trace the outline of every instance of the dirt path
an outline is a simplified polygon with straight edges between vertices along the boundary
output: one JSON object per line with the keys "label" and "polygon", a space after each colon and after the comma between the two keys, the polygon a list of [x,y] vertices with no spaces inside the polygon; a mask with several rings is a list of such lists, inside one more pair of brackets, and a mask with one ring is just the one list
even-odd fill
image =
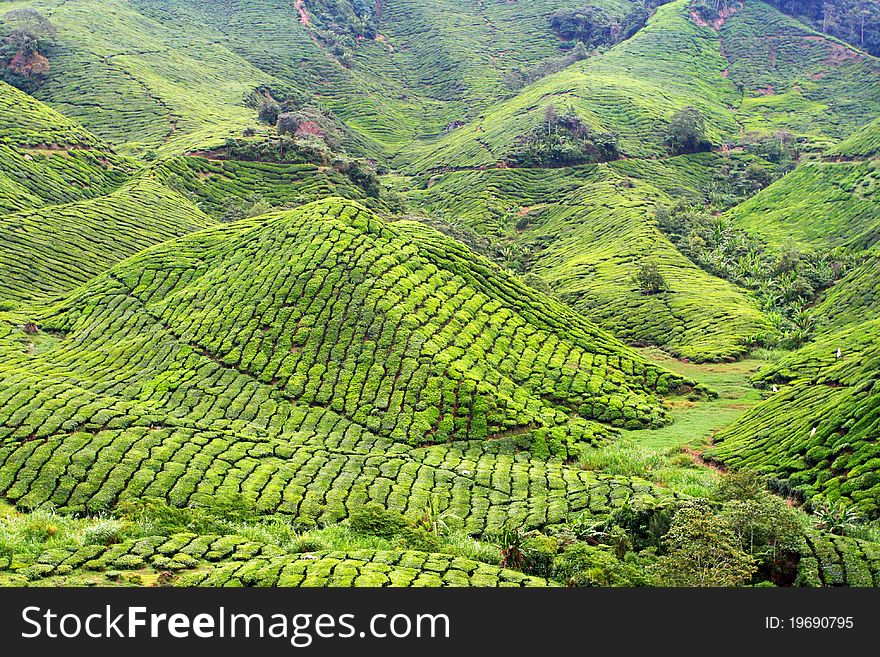
{"label": "dirt path", "polygon": [[294,6],[298,12],[301,24],[307,27],[311,25],[311,21],[305,6],[305,0],[294,0]]}

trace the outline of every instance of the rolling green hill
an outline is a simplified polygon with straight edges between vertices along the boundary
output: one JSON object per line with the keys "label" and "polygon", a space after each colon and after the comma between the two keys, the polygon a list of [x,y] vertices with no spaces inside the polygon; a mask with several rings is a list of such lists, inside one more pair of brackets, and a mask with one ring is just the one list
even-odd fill
{"label": "rolling green hill", "polygon": [[203,231],[156,247],[122,263],[35,320],[41,330],[32,338],[6,323],[4,348],[0,488],[23,509],[50,502],[60,509],[97,511],[140,496],[159,497],[181,506],[240,490],[260,513],[282,513],[334,522],[368,499],[410,512],[434,498],[476,534],[499,528],[508,518],[535,528],[578,512],[603,513],[632,496],[649,499],[669,495],[641,480],[597,474],[565,465],[560,459],[615,433],[609,425],[648,428],[668,421],[656,393],[695,388],[695,384],[652,365],[545,296],[521,288],[504,272],[438,237],[424,244],[410,231],[400,233],[354,202],[331,199],[288,212]]}
{"label": "rolling green hill", "polygon": [[721,48],[729,62],[728,78],[745,93],[738,118],[745,129],[763,131],[785,129],[805,139],[810,149],[817,150],[844,137],[880,112],[880,96],[877,92],[877,78],[880,73],[880,61],[838,40],[815,31],[762,2],[746,2],[744,8],[735,12],[725,21],[719,32]]}
{"label": "rolling green hill", "polygon": [[739,226],[758,235],[771,245],[778,248],[789,242],[809,249],[843,247],[858,251],[868,248],[878,239],[880,208],[880,168],[875,160],[849,163],[806,163],[742,204],[729,211],[728,216]]}
{"label": "rolling green hill", "polygon": [[757,379],[766,386],[777,385],[779,391],[731,426],[718,434],[707,456],[737,468],[757,468],[778,478],[786,490],[793,490],[809,499],[817,495],[829,499],[845,498],[866,516],[876,517],[880,511],[880,479],[878,473],[877,427],[880,420],[880,396],[877,389],[879,322],[873,319],[832,332],[761,372]]}
{"label": "rolling green hill", "polygon": [[[58,35],[36,42],[49,66],[26,81],[31,96],[0,81],[0,585],[357,586],[665,586],[686,584],[689,558],[674,541],[697,515],[731,539],[720,546],[710,533],[689,534],[703,550],[729,550],[745,574],[717,571],[699,582],[720,585],[880,586],[877,520],[880,516],[878,267],[880,66],[877,59],[757,0],[725,3],[721,13],[693,0],[532,0],[297,0],[18,0],[2,3],[0,30],[8,34],[5,10],[35,8],[54,23]],[[4,76],[22,64],[4,54]]]}
{"label": "rolling green hill", "polygon": [[81,126],[12,86],[0,81],[0,118],[4,127],[0,142],[5,145],[31,147],[71,146],[88,147],[98,146],[99,142]]}
{"label": "rolling green hill", "polygon": [[759,1],[746,2],[717,30],[690,11],[690,0],[679,0],[660,7],[645,29],[600,57],[592,58],[530,85],[515,97],[497,104],[472,122],[442,138],[415,145],[404,163],[417,169],[492,166],[508,158],[515,149],[518,138],[542,122],[545,108],[552,103],[559,112],[572,111],[594,131],[617,134],[621,153],[632,158],[663,155],[665,130],[673,114],[687,105],[697,107],[706,117],[707,136],[714,145],[736,140],[742,131],[773,132],[783,128],[814,143],[813,150],[821,150],[880,112],[880,95],[876,92],[880,66],[876,59],[813,31]]}
{"label": "rolling green hill", "polygon": [[125,186],[105,197],[29,210],[0,216],[0,227],[4,248],[0,253],[0,300],[17,301],[61,295],[88,281],[125,257],[154,244],[211,225],[212,220],[179,195],[149,180],[141,180]]}
{"label": "rolling green hill", "polygon": [[829,151],[830,156],[845,159],[877,158],[880,154],[880,117],[852,134]]}

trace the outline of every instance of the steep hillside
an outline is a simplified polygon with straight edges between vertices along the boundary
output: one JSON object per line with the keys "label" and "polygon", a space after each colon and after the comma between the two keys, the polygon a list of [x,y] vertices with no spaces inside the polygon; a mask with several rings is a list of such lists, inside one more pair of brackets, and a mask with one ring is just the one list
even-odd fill
{"label": "steep hillside", "polygon": [[[255,108],[246,99],[256,87],[271,87],[275,93],[316,100],[329,106],[358,133],[374,156],[387,157],[420,135],[441,133],[448,123],[470,117],[475,108],[485,107],[506,92],[505,78],[512,70],[561,56],[560,40],[550,27],[549,17],[557,8],[581,6],[579,0],[544,0],[528,3],[485,2],[464,4],[450,0],[426,4],[405,0],[370,7],[368,20],[378,28],[365,34],[344,10],[345,2],[306,1],[298,5],[282,0],[229,0],[207,3],[190,0],[93,0],[73,3],[21,2],[45,11],[59,30],[48,81],[36,95],[112,143],[172,153],[216,146],[256,121]],[[622,18],[634,3],[624,0],[602,0],[596,3]],[[125,105],[112,100],[125,96]]]}
{"label": "steep hillside", "polygon": [[844,247],[858,251],[869,248],[880,236],[880,168],[875,160],[849,163],[806,163],[757,194],[752,198],[729,211],[728,216],[739,226],[758,235],[772,246],[780,247],[790,242],[812,250],[822,248]]}
{"label": "steep hillside", "polygon": [[880,271],[880,246],[875,246],[864,258],[863,262],[842,281],[830,290],[814,311],[823,330],[830,330],[858,324],[872,318],[880,316]]}
{"label": "steep hillside", "polygon": [[511,157],[525,133],[542,124],[546,107],[553,104],[558,113],[572,112],[595,134],[616,134],[619,153],[631,157],[652,157],[664,154],[666,130],[673,115],[687,105],[698,108],[705,117],[708,140],[715,145],[737,140],[742,131],[772,132],[785,129],[802,138],[812,150],[822,150],[880,112],[880,64],[876,59],[811,30],[761,2],[750,0],[719,22],[705,21],[688,0],[678,0],[658,8],[646,27],[605,54],[574,65],[561,72],[533,83],[512,99],[496,104],[474,121],[440,139],[416,145],[401,162],[416,169],[492,166]]}
{"label": "steep hillside", "polygon": [[845,498],[867,517],[877,517],[880,512],[880,449],[877,444],[877,432],[880,421],[880,392],[877,385],[877,376],[880,369],[880,321],[873,319],[834,331],[761,372],[757,379],[767,387],[776,385],[778,389],[768,400],[715,437],[715,446],[705,454],[735,468],[755,468],[777,477],[783,490],[796,492],[809,499],[816,496],[832,499]]}
{"label": "steep hillside", "polygon": [[239,136],[243,128],[255,122],[255,110],[245,106],[244,97],[257,86],[274,82],[273,78],[215,42],[217,34],[196,23],[189,24],[185,29],[151,20],[138,11],[133,3],[122,0],[88,0],[84,2],[53,3],[46,11],[58,30],[49,77],[35,95],[66,115],[75,118],[103,139],[118,145],[128,144],[137,150],[161,148],[173,152],[221,144],[226,137]]}
{"label": "steep hillside", "polygon": [[762,2],[749,1],[724,21],[719,33],[721,49],[729,62],[728,78],[744,92],[739,119],[746,130],[768,131],[786,129],[805,140],[809,149],[817,150],[844,137],[880,112],[880,93],[878,89],[880,61],[842,42],[815,31]]}
{"label": "steep hillside", "polygon": [[73,146],[78,147],[93,147],[99,144],[98,140],[78,124],[42,103],[0,80],[0,119],[4,128],[0,136],[0,144],[29,147]]}
{"label": "steep hillside", "polygon": [[4,247],[0,254],[0,300],[7,302],[61,295],[86,282],[126,257],[152,245],[212,225],[212,220],[178,194],[157,183],[144,179],[125,186],[104,197],[19,212],[0,216],[0,236]]}
{"label": "steep hillside", "polygon": [[835,146],[828,152],[828,156],[844,159],[853,159],[876,158],[880,157],[880,117],[873,121],[852,134],[839,144]]}
{"label": "steep hillside", "polygon": [[560,114],[571,109],[593,132],[618,134],[620,152],[629,156],[655,156],[664,153],[664,130],[673,114],[687,105],[698,107],[706,116],[712,142],[719,143],[739,131],[731,111],[740,98],[737,89],[722,75],[728,64],[719,51],[718,36],[712,29],[698,26],[687,13],[688,0],[679,0],[659,8],[646,27],[631,39],[618,45],[602,56],[584,61],[532,84],[512,99],[496,104],[477,120],[439,140],[415,146],[405,160],[409,166],[423,170],[433,168],[491,166],[511,155],[519,137],[544,121],[545,108],[552,103]]}
{"label": "steep hillside", "polygon": [[293,211],[212,229],[161,245],[121,264],[35,320],[40,332],[32,337],[5,322],[3,378],[0,489],[24,509],[50,501],[60,508],[98,511],[126,498],[160,497],[178,505],[208,501],[211,495],[242,491],[261,513],[277,512],[334,521],[368,500],[415,511],[434,497],[476,533],[499,527],[508,517],[533,528],[583,510],[598,514],[628,496],[665,495],[641,480],[597,474],[565,465],[561,459],[614,432],[604,423],[632,428],[660,425],[668,420],[655,394],[696,385],[648,363],[559,304],[522,287],[497,268],[438,237],[424,245],[411,232],[406,237],[358,205],[333,199]]}

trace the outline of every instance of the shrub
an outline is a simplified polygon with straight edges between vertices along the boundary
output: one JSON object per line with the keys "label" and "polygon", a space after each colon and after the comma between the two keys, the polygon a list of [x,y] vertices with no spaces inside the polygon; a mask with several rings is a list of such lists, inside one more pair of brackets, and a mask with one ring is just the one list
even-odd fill
{"label": "shrub", "polygon": [[711,505],[705,500],[696,500],[685,505],[676,513],[669,531],[664,538],[665,555],[659,558],[655,566],[656,573],[664,585],[690,587],[740,586],[748,583],[757,569],[754,558],[742,549],[739,538],[728,520],[713,512]]}
{"label": "shrub", "polygon": [[349,517],[349,524],[355,532],[372,535],[384,538],[391,538],[401,533],[407,525],[405,518],[398,512],[386,509],[377,503],[369,503],[352,511]]}
{"label": "shrub", "polygon": [[118,520],[107,518],[100,518],[88,525],[82,532],[82,542],[86,545],[99,545],[108,546],[116,543],[120,541],[124,530],[124,524]]}
{"label": "shrub", "polygon": [[653,506],[635,507],[629,504],[620,507],[613,512],[609,519],[609,525],[622,527],[626,531],[632,542],[632,549],[638,552],[648,548],[661,548],[663,538],[670,528],[676,509],[673,505],[667,504]]}
{"label": "shrub", "polygon": [[555,578],[566,583],[570,586],[589,587],[623,587],[639,585],[640,579],[636,569],[619,561],[608,548],[592,546],[579,542],[569,546],[553,560],[553,573]]}
{"label": "shrub", "polygon": [[540,534],[536,534],[527,538],[524,544],[524,554],[522,566],[523,572],[535,576],[549,578],[553,571],[553,562],[557,555],[559,545],[557,539]]}
{"label": "shrub", "polygon": [[498,534],[497,540],[500,547],[500,566],[506,568],[521,569],[525,556],[525,537],[521,529],[506,527]]}
{"label": "shrub", "polygon": [[633,281],[636,283],[643,294],[650,295],[657,294],[667,289],[667,285],[665,279],[660,272],[656,263],[650,262],[644,262],[640,264]]}

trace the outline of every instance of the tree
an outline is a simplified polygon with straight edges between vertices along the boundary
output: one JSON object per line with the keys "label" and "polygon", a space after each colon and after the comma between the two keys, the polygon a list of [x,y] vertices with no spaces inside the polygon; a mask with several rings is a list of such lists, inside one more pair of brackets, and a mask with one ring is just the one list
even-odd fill
{"label": "tree", "polygon": [[704,500],[697,500],[682,507],[675,515],[671,527],[664,540],[667,553],[658,560],[655,567],[658,575],[663,583],[672,586],[695,587],[723,587],[740,586],[748,583],[756,571],[755,559],[742,549],[738,536],[728,520],[714,513],[709,503]]}
{"label": "tree", "polygon": [[4,21],[13,25],[13,34],[24,34],[29,35],[35,38],[46,37],[53,38],[57,35],[57,30],[53,23],[46,17],[36,10],[27,8],[10,10],[4,14]]}
{"label": "tree", "polygon": [[261,122],[270,125],[275,125],[281,112],[281,107],[274,99],[267,97],[263,97],[260,102],[258,110],[258,117]]}
{"label": "tree", "polygon": [[676,113],[671,119],[666,140],[669,150],[674,154],[686,154],[707,151],[711,149],[711,144],[707,139],[705,133],[705,120],[701,112],[696,108],[688,106]]}
{"label": "tree", "polygon": [[548,135],[550,134],[552,125],[555,125],[558,121],[558,115],[554,105],[550,104],[545,107],[544,115],[544,119],[547,124],[547,131]]}
{"label": "tree", "polygon": [[4,23],[12,28],[0,44],[0,60],[5,66],[2,77],[28,91],[35,81],[40,81],[50,68],[49,61],[45,54],[51,46],[57,33],[57,29],[47,17],[32,9],[16,9],[5,13],[3,17]]}
{"label": "tree", "polygon": [[641,264],[634,277],[634,281],[639,287],[643,294],[657,294],[667,289],[667,285],[655,262],[646,262]]}

